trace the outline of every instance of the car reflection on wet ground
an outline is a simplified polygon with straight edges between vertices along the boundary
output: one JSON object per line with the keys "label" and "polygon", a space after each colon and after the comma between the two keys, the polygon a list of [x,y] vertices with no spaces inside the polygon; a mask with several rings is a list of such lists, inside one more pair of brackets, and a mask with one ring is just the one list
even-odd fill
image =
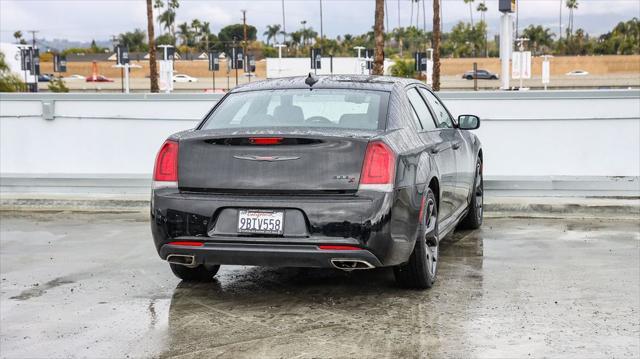
{"label": "car reflection on wet ground", "polygon": [[224,266],[213,283],[194,284],[180,283],[157,256],[152,245],[147,217],[141,214],[83,214],[62,212],[41,214],[9,213],[1,214],[0,251],[0,356],[7,357],[319,357],[638,357],[640,353],[640,224],[636,221],[488,218],[480,231],[457,232],[442,243],[438,280],[433,288],[424,292],[397,288],[389,268],[346,273],[335,270],[241,267]]}

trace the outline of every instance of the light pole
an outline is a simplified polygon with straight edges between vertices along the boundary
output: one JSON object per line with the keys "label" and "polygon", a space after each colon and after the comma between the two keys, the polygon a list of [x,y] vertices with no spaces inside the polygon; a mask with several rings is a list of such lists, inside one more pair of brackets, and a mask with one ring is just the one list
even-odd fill
{"label": "light pole", "polygon": [[306,20],[302,20],[300,23],[302,24],[303,28],[303,33],[302,31],[303,36],[304,36],[303,47],[306,46],[307,39],[306,34],[306,25],[307,21]]}
{"label": "light pole", "polygon": [[364,67],[362,66],[361,55],[361,50],[363,50],[366,48],[362,46],[355,46],[353,49],[357,50],[357,66],[360,67],[360,73],[363,74],[364,74]]}
{"label": "light pole", "polygon": [[284,44],[277,44],[274,46],[278,48],[279,65],[278,68],[278,75],[280,76],[282,69],[281,63],[282,55],[282,48],[286,48],[287,46]]}

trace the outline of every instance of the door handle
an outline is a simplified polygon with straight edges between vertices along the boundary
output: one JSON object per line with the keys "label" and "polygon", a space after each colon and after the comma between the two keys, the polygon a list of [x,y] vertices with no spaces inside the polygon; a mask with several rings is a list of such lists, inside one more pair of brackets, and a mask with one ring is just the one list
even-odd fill
{"label": "door handle", "polygon": [[461,143],[460,142],[456,142],[452,144],[452,148],[455,150],[459,149],[461,145]]}

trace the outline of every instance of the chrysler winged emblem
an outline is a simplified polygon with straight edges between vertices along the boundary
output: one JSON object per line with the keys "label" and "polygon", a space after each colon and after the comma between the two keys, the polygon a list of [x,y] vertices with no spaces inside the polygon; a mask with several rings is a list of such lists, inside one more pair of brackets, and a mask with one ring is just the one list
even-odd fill
{"label": "chrysler winged emblem", "polygon": [[234,155],[233,157],[237,159],[255,161],[265,161],[270,162],[281,161],[296,160],[300,158],[299,156],[269,156],[247,155]]}

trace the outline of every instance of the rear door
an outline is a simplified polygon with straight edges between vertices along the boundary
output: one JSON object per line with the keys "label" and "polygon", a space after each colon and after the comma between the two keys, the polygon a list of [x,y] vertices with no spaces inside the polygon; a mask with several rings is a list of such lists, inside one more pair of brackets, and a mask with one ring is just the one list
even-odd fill
{"label": "rear door", "polygon": [[407,94],[409,101],[422,128],[420,135],[425,143],[428,144],[427,149],[437,165],[440,175],[439,179],[441,192],[440,201],[440,208],[439,215],[441,220],[449,218],[454,212],[456,207],[455,198],[456,174],[456,165],[455,158],[452,147],[452,134],[448,131],[437,128],[432,114],[424,99],[419,92],[418,87],[412,87],[407,90]]}

